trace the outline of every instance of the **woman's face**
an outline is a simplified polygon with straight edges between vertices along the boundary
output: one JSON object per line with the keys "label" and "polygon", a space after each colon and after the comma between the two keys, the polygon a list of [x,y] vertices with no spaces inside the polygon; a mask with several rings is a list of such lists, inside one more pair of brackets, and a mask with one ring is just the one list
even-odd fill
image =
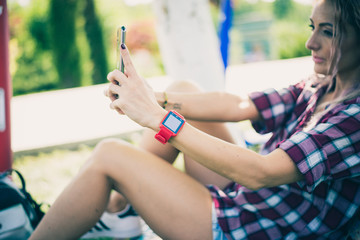
{"label": "woman's face", "polygon": [[[334,14],[335,10],[330,1],[323,0],[319,0],[314,7],[310,20],[310,26],[312,30],[312,34],[306,43],[306,47],[311,50],[313,58],[315,64],[314,69],[316,73],[327,75],[331,72],[330,66],[331,64],[331,51],[335,22]],[[339,73],[352,71],[360,66],[360,43],[359,37],[355,30],[351,25],[347,24],[345,27],[345,32],[343,33],[343,41],[341,49],[341,57],[338,66],[338,71]]]}
{"label": "woman's face", "polygon": [[310,19],[310,26],[312,30],[312,33],[305,46],[311,51],[314,63],[315,63],[314,69],[316,73],[327,75],[328,73],[331,62],[331,49],[333,36],[334,26],[334,10],[332,5],[328,1],[322,0],[318,0],[313,9]]}

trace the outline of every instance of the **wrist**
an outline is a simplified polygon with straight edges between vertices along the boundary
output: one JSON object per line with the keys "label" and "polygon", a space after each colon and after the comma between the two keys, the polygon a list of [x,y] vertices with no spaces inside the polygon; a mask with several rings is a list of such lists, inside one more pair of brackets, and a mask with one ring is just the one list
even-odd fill
{"label": "wrist", "polygon": [[159,108],[159,111],[157,113],[153,115],[154,117],[152,119],[150,125],[149,123],[149,128],[155,131],[156,132],[157,132],[161,129],[160,128],[159,126],[161,122],[168,113],[169,112],[161,108]]}
{"label": "wrist", "polygon": [[186,121],[185,121],[184,117],[172,109],[171,111],[167,112],[167,113],[162,120],[159,125],[159,129],[158,133],[154,137],[163,144],[167,143],[170,139],[171,138],[176,136],[180,132]]}

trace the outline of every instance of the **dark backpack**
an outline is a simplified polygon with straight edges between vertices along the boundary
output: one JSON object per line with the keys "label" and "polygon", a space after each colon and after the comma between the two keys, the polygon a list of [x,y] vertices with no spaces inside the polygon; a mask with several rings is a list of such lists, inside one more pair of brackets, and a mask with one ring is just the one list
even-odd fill
{"label": "dark backpack", "polygon": [[[14,239],[20,240],[21,239],[27,239],[31,234],[40,221],[44,214],[44,213],[41,209],[41,205],[36,202],[26,190],[25,180],[21,174],[17,171],[12,169],[2,173],[0,173],[0,240],[7,239],[7,240]],[[13,172],[17,174],[22,186],[19,187],[12,181],[11,176]]]}

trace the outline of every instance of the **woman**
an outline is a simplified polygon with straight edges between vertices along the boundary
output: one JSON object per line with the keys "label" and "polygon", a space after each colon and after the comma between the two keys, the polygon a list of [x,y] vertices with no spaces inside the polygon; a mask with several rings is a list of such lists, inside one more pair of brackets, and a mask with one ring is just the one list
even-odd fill
{"label": "woman", "polygon": [[156,155],[116,140],[103,141],[95,149],[93,155],[74,180],[60,196],[33,234],[31,239],[69,239],[79,237],[96,223],[106,207],[110,192],[113,188],[125,197],[153,230],[164,239],[294,239],[298,238],[315,239],[339,239],[344,236],[345,225],[352,219],[360,203],[360,99],[359,95],[360,57],[360,4],[358,0],[316,0],[310,20],[312,34],[306,45],[312,52],[316,73],[322,76],[312,80],[304,81],[281,91],[269,90],[262,93],[253,93],[247,100],[225,93],[180,93],[154,94],[142,78],[137,75],[125,46],[122,53],[127,71],[126,75],[114,70],[107,76],[111,82],[107,94],[112,102],[110,106],[145,127],[157,132],[161,130],[159,123],[169,113],[160,106],[165,104],[167,109],[172,106],[187,119],[199,121],[231,121],[252,120],[255,128],[261,132],[273,132],[273,136],[266,144],[262,155],[211,136],[185,122],[177,136],[170,137],[169,142],[173,146],[198,163],[232,181],[226,186],[204,185],[174,168]]}

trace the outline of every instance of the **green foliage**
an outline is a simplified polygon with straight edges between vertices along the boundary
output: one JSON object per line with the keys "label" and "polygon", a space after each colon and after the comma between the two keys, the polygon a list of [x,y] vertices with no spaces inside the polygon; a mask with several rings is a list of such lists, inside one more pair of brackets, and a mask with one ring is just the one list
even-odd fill
{"label": "green foliage", "polygon": [[[131,52],[134,63],[139,73],[145,77],[163,74],[164,72],[155,31],[155,23],[151,5],[147,4],[134,6],[128,6],[122,1],[115,0],[111,1],[91,0],[80,1],[70,0],[31,0],[29,6],[19,6],[16,1],[9,1],[9,7],[11,74],[13,81],[14,95],[24,94],[32,92],[76,86],[88,85],[105,81],[108,70],[116,67],[116,29],[123,24],[127,27],[127,44]],[[253,12],[268,19],[273,19],[271,33],[267,33],[271,38],[272,56],[283,58],[297,57],[310,54],[304,46],[308,35],[306,28],[311,7],[299,4],[291,0],[278,0],[273,2],[258,0],[251,1],[233,1],[234,15],[233,32],[240,21],[241,17]],[[211,4],[210,8],[215,26],[219,23],[219,9],[216,4]],[[240,48],[243,46],[240,39],[232,39],[232,43]],[[275,11],[282,9],[287,9],[281,13],[287,12],[281,20]]]}
{"label": "green foliage", "polygon": [[[12,68],[16,70],[12,76],[13,94],[16,95],[52,89],[57,88],[58,82],[57,74],[51,63],[52,56],[49,52],[48,27],[46,16],[46,4],[39,0],[34,0],[28,11],[23,11],[16,5],[10,5],[10,9],[15,9],[14,14],[12,13],[9,20],[11,28],[12,38],[10,42],[10,45],[17,49],[18,56]],[[37,7],[41,4],[42,7]]]}
{"label": "green foliage", "polygon": [[269,2],[261,1],[242,1],[235,4],[234,5],[234,15],[249,15],[249,13],[255,13],[255,12],[260,15],[270,16],[272,15],[272,11],[271,11],[273,3]]}
{"label": "green foliage", "polygon": [[289,12],[290,12],[293,6],[292,1],[293,0],[275,0],[275,1],[273,4],[273,11],[276,18],[281,19],[286,18],[284,17],[289,16]]}
{"label": "green foliage", "polygon": [[309,36],[310,32],[305,26],[305,24],[293,23],[286,21],[278,22],[274,28],[275,30],[275,46],[277,50],[278,58],[283,59],[305,56],[310,55],[310,51],[304,46]]}
{"label": "green foliage", "polygon": [[[38,54],[34,53],[34,47],[27,47],[22,54],[17,60],[18,70],[13,77],[13,95],[18,95],[49,90],[52,90],[58,88],[58,81],[57,74],[51,63],[51,56],[49,52]],[[36,58],[33,57],[35,54]]]}
{"label": "green foliage", "polygon": [[[128,30],[127,40],[131,46],[130,50],[134,57],[134,64],[138,66],[139,73],[145,77],[164,74],[164,72],[154,29],[153,14],[150,5],[127,6],[123,1],[114,0],[105,2],[98,0],[77,1],[73,0],[60,1],[52,0],[31,0],[28,5],[20,6],[18,1],[9,1],[10,49],[10,71],[13,82],[13,94],[17,95],[40,91],[88,85],[104,82],[109,69],[115,68],[116,56],[115,52],[116,40],[116,30],[118,26],[126,25]],[[140,41],[135,41],[139,37],[145,37]],[[137,51],[142,52],[137,55]]]}
{"label": "green foliage", "polygon": [[57,70],[62,88],[66,88],[80,86],[81,82],[80,54],[76,42],[76,30],[75,32],[77,1],[75,0],[50,0],[49,11],[49,21],[51,25],[50,32],[50,38],[53,51],[53,56],[54,64]]}
{"label": "green foliage", "polygon": [[[273,2],[263,1],[241,1],[234,10],[234,26],[232,36],[234,36],[232,43],[238,45],[231,48],[236,52],[232,58],[236,63],[243,62],[246,50],[244,46],[244,42],[257,44],[261,43],[264,52],[268,59],[280,58],[294,58],[309,55],[310,51],[306,49],[305,44],[310,32],[306,29],[308,20],[311,10],[311,6],[297,3],[292,0],[277,0]],[[271,26],[268,30],[264,27],[265,23],[261,26],[262,21],[266,21],[271,22]],[[246,27],[246,35],[236,28]],[[268,45],[270,51],[266,51]],[[263,25],[263,29],[259,28]]]}
{"label": "green foliage", "polygon": [[[155,29],[154,17],[151,5],[147,4],[142,4],[134,6],[128,6],[122,1],[115,0],[110,2],[110,4],[104,4],[104,1],[100,0],[94,0],[99,14],[99,18],[103,25],[103,29],[106,49],[107,48],[109,68],[113,70],[116,66],[116,29],[123,25],[127,27],[126,43],[131,53],[134,64],[137,68],[138,73],[144,77],[160,75],[164,74],[164,70],[156,36]],[[145,41],[138,37],[146,37]],[[145,57],[139,56],[146,53]]]}
{"label": "green foliage", "polygon": [[107,59],[106,55],[106,50],[104,44],[102,28],[96,13],[95,9],[94,0],[86,0],[85,5],[83,10],[83,14],[85,19],[85,30],[89,45],[91,54],[90,55],[93,65],[93,69],[92,78],[94,84],[106,82],[106,78],[108,71]]}
{"label": "green foliage", "polygon": [[294,2],[291,3],[291,8],[289,8],[287,16],[280,20],[276,21],[273,27],[274,31],[274,41],[273,47],[275,48],[277,57],[281,59],[285,59],[306,56],[310,55],[310,51],[304,46],[310,34],[308,26],[308,21],[311,11],[311,5],[304,5]]}
{"label": "green foliage", "polygon": [[30,20],[28,25],[29,29],[29,32],[36,43],[36,47],[37,49],[42,51],[49,50],[50,48],[50,44],[49,42],[50,38],[48,30],[49,28],[46,17],[42,15],[33,15],[33,16]]}

